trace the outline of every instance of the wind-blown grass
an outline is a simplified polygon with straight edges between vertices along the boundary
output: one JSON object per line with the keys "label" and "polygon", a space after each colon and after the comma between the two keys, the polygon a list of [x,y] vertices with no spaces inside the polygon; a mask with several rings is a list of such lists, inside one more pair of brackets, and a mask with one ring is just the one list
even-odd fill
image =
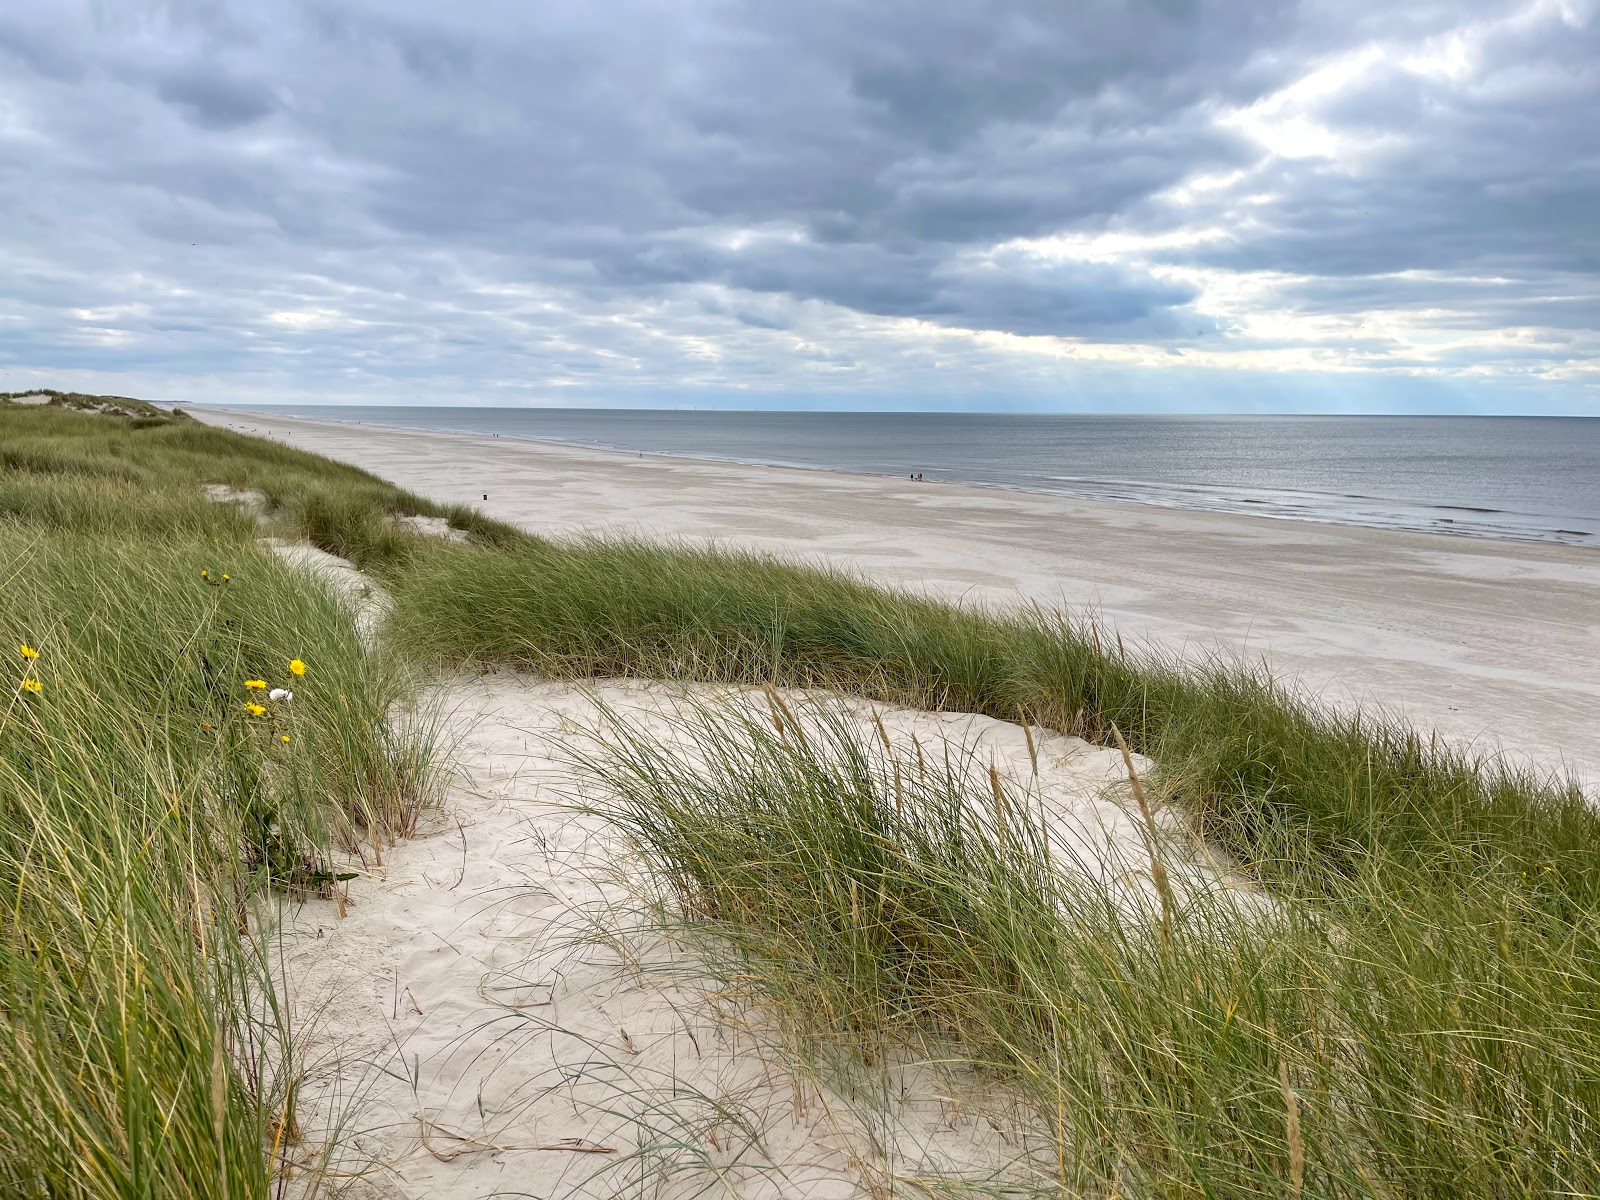
{"label": "wind-blown grass", "polygon": [[1136,920],[1099,885],[1100,872],[1049,856],[1031,799],[941,759],[890,761],[824,707],[767,723],[738,705],[703,708],[688,719],[694,753],[676,752],[614,713],[597,746],[575,752],[595,782],[593,806],[630,834],[664,888],[670,926],[718,971],[717,990],[775,1009],[817,1060],[874,1059],[886,1045],[913,1045],[936,1060],[967,1062],[997,1074],[1031,1111],[1034,1131],[1056,1145],[1006,1195],[1457,1197],[1591,1195],[1600,1183],[1600,972],[1594,908],[1572,923],[1547,903],[1561,885],[1550,871],[1511,894],[1491,880],[1465,890],[1392,892],[1384,879],[1362,869],[1317,903],[1238,904],[1222,893],[1188,889],[1168,929],[1152,909]]}
{"label": "wind-blown grass", "polygon": [[442,505],[405,492],[361,470],[265,440],[243,436],[183,417],[124,419],[58,407],[29,408],[0,404],[0,516],[53,529],[73,529],[154,538],[171,531],[238,540],[255,527],[251,517],[229,505],[207,504],[201,492],[205,483],[261,492],[266,501],[265,532],[306,539],[383,576],[420,549],[419,539],[396,529],[392,517],[414,514],[444,518],[485,544],[503,544],[522,537],[509,527],[464,506]]}
{"label": "wind-blown grass", "polygon": [[[731,947],[743,975],[818,1043],[842,1029],[859,1048],[881,1037],[954,1046],[1016,1087],[1060,1147],[1054,1170],[1033,1183],[1072,1194],[1446,1196],[1598,1195],[1600,816],[1574,785],[1439,746],[1390,720],[1315,708],[1251,669],[1127,652],[1093,624],[1042,611],[959,608],[758,555],[622,541],[546,541],[294,449],[155,414],[127,418],[0,405],[0,664],[0,930],[0,1192],[22,1195],[261,1195],[292,1131],[293,1047],[240,916],[261,887],[325,888],[331,844],[404,835],[428,780],[420,752],[384,729],[384,712],[406,690],[395,653],[429,666],[513,667],[566,678],[625,676],[827,687],[895,703],[1026,720],[1107,743],[1118,733],[1157,764],[1150,790],[1238,860],[1278,901],[1264,916],[1189,903],[1164,940],[1048,870],[1023,837],[1001,841],[954,801],[960,780],[926,778],[913,811],[884,808],[881,773],[840,742],[801,753],[747,727],[708,726],[708,774],[676,774],[627,738],[602,774],[619,790],[613,816],[633,832],[711,946]],[[398,604],[378,651],[364,650],[335,601],[255,546],[260,533],[307,538],[383,578]],[[248,715],[242,680],[282,673],[294,657],[311,665],[290,709]],[[397,529],[393,516],[443,516],[473,540],[454,548]],[[240,508],[202,499],[207,482],[263,492],[265,525]]]}
{"label": "wind-blown grass", "polygon": [[833,688],[911,707],[944,708],[1036,723],[1108,743],[1113,726],[1159,766],[1153,787],[1264,880],[1304,895],[1338,892],[1352,873],[1380,878],[1395,890],[1477,884],[1487,877],[1514,887],[1525,873],[1554,869],[1563,903],[1583,906],[1600,900],[1600,817],[1575,785],[1496,762],[1479,762],[1389,722],[1314,708],[1257,672],[1222,662],[1191,664],[1123,650],[1093,625],[1041,610],[983,611],[879,589],[847,576],[746,553],[627,541],[532,543],[496,554],[441,550],[413,563],[400,588],[397,638],[420,653],[448,661],[521,667],[560,677],[633,676]]}
{"label": "wind-blown grass", "polygon": [[[255,527],[230,506],[204,503],[197,480],[139,456],[141,441],[166,431],[68,411],[0,411],[7,468],[0,481],[0,1193],[9,1196],[264,1196],[294,1142],[295,1042],[276,997],[251,898],[269,887],[325,893],[334,885],[330,846],[383,842],[406,832],[430,785],[426,754],[389,731],[386,712],[408,686],[393,657],[363,647],[345,610],[313,580],[290,571],[255,542]],[[293,701],[266,698],[271,686],[294,690]]]}

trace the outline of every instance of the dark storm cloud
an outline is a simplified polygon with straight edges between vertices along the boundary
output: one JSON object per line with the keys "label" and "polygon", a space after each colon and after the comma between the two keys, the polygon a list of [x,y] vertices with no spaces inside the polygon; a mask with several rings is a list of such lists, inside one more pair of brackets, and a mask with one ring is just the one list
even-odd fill
{"label": "dark storm cloud", "polygon": [[[1592,362],[1584,317],[1596,300],[1600,24],[1577,6],[1232,0],[1014,0],[981,6],[958,0],[643,0],[531,5],[515,0],[276,0],[256,5],[177,0],[100,7],[44,6],[0,17],[0,268],[0,362],[40,369],[166,363],[170,373],[239,371],[361,391],[408,378],[614,378],[624,383],[854,380],[858,387],[921,369],[947,378],[1048,380],[1064,359],[1009,357],[955,333],[1058,337],[1104,347],[1251,355],[1295,349],[1296,333],[1250,333],[1252,312],[1227,310],[1216,281],[1271,271],[1281,282],[1252,303],[1306,322],[1380,309],[1469,331],[1537,326],[1554,362]],[[1399,367],[1484,365],[1411,355],[1401,334],[1350,330],[1315,350]],[[1301,100],[1281,91],[1321,66],[1377,45],[1392,55],[1339,88]],[[1289,107],[1332,135],[1341,151],[1293,156],[1260,132]],[[1120,251],[1074,251],[1100,234],[1122,239]],[[1206,176],[1226,180],[1179,201],[1182,186]],[[1404,66],[1406,54],[1447,64],[1438,71]],[[1526,353],[1505,349],[1496,360],[1525,370]],[[1161,238],[1210,227],[1225,237]]]}
{"label": "dark storm cloud", "polygon": [[951,258],[919,244],[895,250],[870,243],[828,244],[782,239],[774,245],[760,244],[734,249],[690,241],[661,242],[645,249],[617,246],[614,259],[595,246],[586,259],[608,285],[643,289],[710,281],[744,291],[820,300],[858,312],[926,320],[957,327],[1043,334],[1160,332],[1167,310],[1193,300],[1193,288],[1135,276],[1106,265],[1053,263],[1015,252],[966,261]]}
{"label": "dark storm cloud", "polygon": [[270,90],[259,83],[233,78],[192,66],[169,74],[161,80],[157,89],[160,96],[183,111],[192,122],[204,128],[221,130],[232,129],[261,119],[276,107],[276,101]]}

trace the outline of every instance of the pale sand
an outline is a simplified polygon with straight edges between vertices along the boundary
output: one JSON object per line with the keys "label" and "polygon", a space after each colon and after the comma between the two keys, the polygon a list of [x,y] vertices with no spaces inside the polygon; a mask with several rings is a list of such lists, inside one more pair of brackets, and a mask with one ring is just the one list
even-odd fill
{"label": "pale sand", "polygon": [[327,552],[307,541],[288,542],[282,539],[267,537],[258,540],[291,568],[306,572],[319,580],[347,609],[361,641],[370,648],[376,644],[381,624],[393,607],[392,598],[380,584],[359,570],[350,561]]}
{"label": "pale sand", "polygon": [[[1055,1168],[1048,1138],[1027,1130],[1012,1107],[969,1075],[910,1060],[821,1084],[797,1065],[761,1015],[734,1000],[706,995],[715,981],[643,922],[637,866],[608,824],[567,807],[582,788],[567,755],[600,720],[597,700],[693,761],[675,714],[686,693],[654,682],[596,684],[591,690],[509,676],[454,680],[437,691],[459,775],[430,831],[395,848],[350,885],[345,916],[328,900],[281,906],[285,987],[309,1044],[296,1184],[308,1184],[338,1122],[332,1171],[357,1197],[616,1196],[870,1197],[888,1177],[1021,1175]],[[972,752],[979,797],[991,762],[1010,787],[1029,790],[1057,836],[1113,893],[1151,916],[1147,851],[1138,815],[1127,806],[1121,756],[1071,737],[1034,729],[1032,752],[1020,727],[982,717],[878,709],[889,740],[911,762],[913,735],[930,754]],[[1247,905],[1263,902],[1231,880],[1168,818],[1160,851],[1181,887],[1223,888]],[[870,746],[878,736],[870,705],[842,700],[855,734]],[[735,703],[764,704],[760,693],[719,692]],[[783,694],[805,721],[803,696]]]}
{"label": "pale sand", "polygon": [[[1020,1180],[1055,1169],[1049,1136],[970,1070],[893,1050],[881,1065],[817,1074],[767,1019],[653,924],[642,867],[604,819],[573,810],[574,801],[605,799],[573,757],[597,746],[584,735],[618,719],[692,765],[701,761],[688,726],[707,703],[769,721],[772,703],[759,691],[614,681],[585,687],[500,674],[436,684],[411,720],[434,720],[454,780],[416,839],[343,864],[357,873],[342,901],[279,902],[268,920],[281,936],[272,950],[301,1049],[300,1138],[283,1151],[293,1196],[330,1184],[356,1197],[611,1196],[875,1197],[910,1179]],[[1180,898],[1202,890],[1252,911],[1269,902],[1188,832],[1175,813],[1157,812],[1154,846],[1128,793],[1121,754],[1071,737],[969,714],[921,712],[786,690],[777,700],[815,732],[821,705],[841,715],[852,737],[875,753],[882,737],[909,771],[922,756],[966,770],[969,801],[987,821],[991,771],[1040,815],[1058,869],[1090,876],[1133,922],[1155,923],[1159,910],[1149,859],[1158,853]],[[391,599],[349,563],[306,544],[266,538],[264,544],[340,596],[368,637]]]}
{"label": "pale sand", "polygon": [[[298,1159],[309,1166],[333,1135],[336,1171],[355,1195],[460,1199],[492,1195],[842,1197],[886,1195],[885,1180],[933,1175],[1015,1177],[1048,1167],[1048,1141],[975,1077],[908,1060],[824,1084],[807,1077],[757,1010],[718,999],[704,968],[643,924],[636,867],[613,829],[566,806],[579,787],[562,748],[597,717],[596,697],[681,750],[674,710],[685,693],[657,683],[598,683],[592,690],[499,675],[438,688],[460,773],[431,827],[352,881],[346,916],[325,900],[282,907],[284,988],[310,1037]],[[850,565],[880,580],[966,600],[1096,602],[1124,629],[1173,645],[1266,653],[1321,683],[1380,697],[1461,736],[1493,728],[1519,750],[1593,760],[1596,560],[1572,550],[1310,526],[846,476],[617,455],[498,440],[251,417],[234,422],[358,464],[436,498],[469,502],[542,533],[605,529],[729,542]],[[1124,794],[1118,754],[1038,729],[1039,780],[1021,727],[980,717],[881,709],[891,740],[970,748],[1014,785],[1035,787],[1055,837],[1131,911],[1150,912],[1146,844]],[[1247,905],[1264,904],[1163,814],[1162,854],[1181,889],[1220,889]],[[299,545],[277,550],[320,575],[367,621],[384,603],[347,564]],[[845,700],[860,738],[876,737],[868,704]]]}
{"label": "pale sand", "polygon": [[289,417],[190,409],[194,416],[345,460],[437,500],[467,503],[536,532],[619,531],[751,547],[855,568],[877,581],[973,600],[1014,604],[1019,598],[1099,610],[1128,636],[1187,651],[1260,657],[1330,700],[1371,702],[1402,712],[1418,726],[1485,750],[1501,746],[1546,766],[1566,761],[1594,782],[1600,770],[1600,550],[1284,521],[901,480],[605,452],[476,435],[455,435]]}

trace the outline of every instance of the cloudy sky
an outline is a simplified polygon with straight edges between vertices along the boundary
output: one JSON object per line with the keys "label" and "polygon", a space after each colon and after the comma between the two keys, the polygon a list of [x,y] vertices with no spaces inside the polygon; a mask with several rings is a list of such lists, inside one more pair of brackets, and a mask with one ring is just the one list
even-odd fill
{"label": "cloudy sky", "polygon": [[1600,0],[534,0],[0,1],[0,390],[48,383],[171,399],[780,407],[1600,412]]}

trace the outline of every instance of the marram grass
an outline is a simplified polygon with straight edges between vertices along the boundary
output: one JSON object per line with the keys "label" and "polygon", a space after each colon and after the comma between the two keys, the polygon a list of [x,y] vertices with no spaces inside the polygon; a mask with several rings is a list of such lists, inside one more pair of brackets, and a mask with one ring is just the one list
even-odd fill
{"label": "marram grass", "polygon": [[[613,815],[636,836],[709,956],[819,1047],[838,1037],[866,1053],[880,1039],[955,1051],[996,1074],[1030,1103],[1055,1150],[1025,1186],[1043,1196],[1598,1196],[1600,815],[1572,783],[1464,755],[1387,719],[1322,711],[1252,670],[1127,652],[1092,623],[1037,610],[962,609],[758,555],[625,541],[544,541],[298,450],[155,414],[124,418],[0,404],[0,1096],[0,1194],[26,1196],[262,1196],[280,1182],[294,1142],[294,1035],[280,1013],[241,900],[266,887],[325,888],[329,846],[404,836],[428,787],[427,749],[384,723],[408,682],[396,665],[514,667],[566,678],[625,676],[827,687],[888,702],[1027,720],[1110,744],[1116,731],[1157,764],[1148,787],[1251,872],[1276,902],[1264,917],[1187,902],[1164,940],[1039,864],[1023,840],[999,842],[952,801],[963,780],[924,779],[914,812],[887,810],[869,752],[839,743],[787,758],[751,728],[707,724],[708,771],[694,776],[655,761],[624,729],[593,765],[618,788]],[[308,538],[384,579],[398,603],[378,650],[364,649],[335,601],[257,548],[260,534]],[[444,516],[473,540],[455,548],[397,531],[394,515]],[[263,493],[261,515],[201,498],[208,482]],[[294,688],[288,709],[262,701],[247,679]]]}
{"label": "marram grass", "polygon": [[425,747],[407,744],[385,722],[408,685],[391,656],[364,648],[343,608],[319,586],[256,545],[256,526],[233,508],[201,499],[206,457],[178,461],[143,448],[188,431],[187,423],[140,424],[70,411],[0,410],[0,963],[0,1195],[24,1197],[266,1197],[297,1156],[295,1033],[277,1007],[270,955],[251,900],[268,888],[326,892],[334,883],[330,848],[403,836],[430,787]]}
{"label": "marram grass", "polygon": [[1335,893],[1317,880],[1318,902],[1238,903],[1225,892],[1179,891],[1169,925],[1153,903],[1136,919],[1097,884],[1099,871],[1048,859],[1033,798],[1003,788],[970,761],[888,755],[824,703],[796,716],[728,703],[703,706],[685,718],[694,753],[670,752],[648,731],[612,713],[593,744],[573,748],[592,783],[589,805],[629,833],[661,888],[653,896],[668,930],[711,966],[722,1001],[740,997],[773,1013],[842,1091],[896,1046],[992,1073],[1026,1109],[1037,1151],[996,1193],[973,1182],[966,1194],[1081,1196],[1533,1197],[1594,1195],[1600,1178],[1600,912],[1591,906],[1573,923],[1548,904],[1559,885],[1553,870],[1511,892],[1493,882],[1440,892],[1421,885],[1396,894],[1378,872],[1353,871]]}
{"label": "marram grass", "polygon": [[[48,538],[0,527],[0,557],[13,566],[0,602],[0,897],[0,1194],[67,1196],[262,1196],[293,1135],[294,1060],[248,901],[264,888],[325,892],[334,881],[325,852],[333,844],[392,838],[406,831],[427,787],[424,764],[391,739],[384,719],[401,686],[388,663],[364,649],[336,601],[252,547],[122,545],[69,533]],[[257,680],[294,695],[273,702]]]}
{"label": "marram grass", "polygon": [[1600,815],[1572,783],[1493,761],[1479,761],[1371,714],[1336,714],[1309,705],[1258,672],[1223,662],[1192,663],[1125,651],[1093,625],[1039,609],[985,612],[876,588],[851,577],[747,553],[621,540],[530,541],[497,554],[441,549],[410,563],[399,591],[396,639],[420,654],[450,662],[523,668],[561,677],[630,676],[830,688],[912,707],[943,708],[1035,723],[1109,743],[1113,727],[1159,767],[1151,786],[1264,880],[1299,895],[1338,894],[1352,877],[1379,877],[1396,891],[1481,884],[1516,887],[1525,872],[1557,879],[1550,903],[1583,906],[1600,899]]}

